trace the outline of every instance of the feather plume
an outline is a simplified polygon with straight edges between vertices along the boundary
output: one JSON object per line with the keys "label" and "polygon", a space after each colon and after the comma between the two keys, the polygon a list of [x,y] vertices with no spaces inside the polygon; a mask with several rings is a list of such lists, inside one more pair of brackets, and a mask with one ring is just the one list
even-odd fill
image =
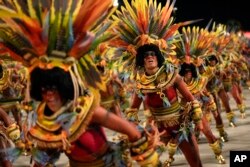
{"label": "feather plume", "polygon": [[[66,56],[62,58],[73,57],[78,60],[82,57],[89,54],[91,50],[96,48],[101,42],[110,40],[113,37],[106,33],[102,37],[100,34],[106,31],[112,24],[106,25],[103,27],[99,26],[103,22],[115,11],[115,7],[112,6],[112,0],[107,0],[103,1],[99,0],[94,1],[90,0],[46,0],[42,1],[38,0],[29,0],[25,3],[17,0],[7,0],[0,3],[0,16],[1,20],[0,29],[0,45],[3,49],[2,50],[9,53],[14,59],[20,61],[27,66],[31,66],[35,61],[39,61],[40,57],[45,55],[49,58],[53,56],[54,51],[63,52]],[[93,60],[89,59],[92,56],[88,56],[80,61],[79,70],[81,70],[81,77],[93,86],[94,85],[100,85],[100,78],[94,66]],[[95,34],[97,28],[100,28],[99,34]]]}
{"label": "feather plume", "polygon": [[197,62],[198,64],[198,58],[200,58],[206,56],[209,50],[212,46],[212,41],[215,39],[211,35],[208,30],[194,26],[193,27],[187,26],[189,27],[183,27],[181,33],[180,40],[177,44],[176,42],[176,57],[182,61],[180,62],[193,63],[196,65]]}
{"label": "feather plume", "polygon": [[191,24],[198,20],[188,21],[174,24],[174,17],[171,15],[173,11],[175,3],[175,0],[167,0],[165,4],[163,5],[155,0],[143,1],[137,0],[133,0],[129,4],[128,0],[124,0],[124,6],[112,16],[112,18],[116,24],[114,28],[114,31],[119,33],[117,37],[110,41],[110,45],[114,46],[117,50],[125,52],[122,54],[114,54],[114,59],[117,60],[119,59],[126,68],[125,70],[135,71],[131,68],[135,68],[135,60],[136,52],[137,48],[145,44],[149,43],[153,43],[159,46],[164,56],[170,56],[176,55],[172,48],[174,43],[178,41],[179,35],[177,32],[180,27]]}

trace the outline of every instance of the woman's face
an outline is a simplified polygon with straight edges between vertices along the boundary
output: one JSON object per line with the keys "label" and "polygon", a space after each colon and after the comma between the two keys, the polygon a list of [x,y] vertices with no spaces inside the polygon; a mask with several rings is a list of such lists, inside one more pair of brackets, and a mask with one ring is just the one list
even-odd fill
{"label": "woman's face", "polygon": [[189,70],[185,72],[184,78],[189,81],[190,80],[192,79],[192,72]]}
{"label": "woman's face", "polygon": [[58,88],[51,86],[53,87],[47,88],[42,87],[42,90],[41,91],[43,100],[47,105],[49,109],[53,112],[55,112],[59,110],[63,105],[63,102],[61,97],[57,89]]}
{"label": "woman's face", "polygon": [[203,66],[199,66],[199,68],[198,69],[200,74],[206,73],[205,72],[205,68]]}
{"label": "woman's face", "polygon": [[217,64],[216,60],[210,60],[209,63],[209,65],[213,67]]}
{"label": "woman's face", "polygon": [[152,70],[158,67],[158,62],[156,54],[154,51],[148,51],[144,53],[144,65],[145,69]]}

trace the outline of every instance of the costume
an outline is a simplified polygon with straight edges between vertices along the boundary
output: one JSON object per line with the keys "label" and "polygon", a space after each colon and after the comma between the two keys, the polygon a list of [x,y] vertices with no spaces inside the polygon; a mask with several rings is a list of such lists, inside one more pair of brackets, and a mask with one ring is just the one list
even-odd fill
{"label": "costume", "polygon": [[[5,26],[1,26],[0,33],[2,52],[9,53],[11,57],[22,62],[29,70],[29,77],[28,84],[30,89],[29,94],[35,100],[40,102],[36,109],[35,114],[37,117],[28,130],[27,134],[27,140],[31,142],[31,150],[34,166],[47,166],[54,165],[59,157],[61,152],[65,152],[69,159],[69,165],[75,167],[82,166],[97,167],[120,166],[126,166],[122,161],[120,150],[116,150],[111,146],[107,140],[101,125],[105,125],[128,135],[129,141],[134,154],[139,156],[143,153],[150,153],[154,152],[154,148],[149,146],[149,138],[144,135],[140,140],[141,133],[133,126],[129,122],[108,113],[106,110],[99,106],[100,100],[98,89],[104,89],[104,85],[97,69],[91,55],[93,50],[102,42],[110,39],[102,38],[102,34],[96,34],[95,30],[100,27],[106,29],[100,23],[104,21],[114,10],[111,0],[103,1],[98,0],[96,1],[87,0],[81,1],[69,0],[66,5],[57,1],[52,1],[49,3],[38,1],[30,1],[22,4],[16,1],[8,1],[7,7],[1,5],[0,14],[2,21]],[[154,154],[148,162],[140,161],[142,163],[153,163],[157,158],[157,154]],[[120,126],[114,125],[121,122]],[[6,5],[4,1],[2,5]]]}
{"label": "costume", "polygon": [[14,61],[9,55],[5,54],[6,55],[0,55],[1,60],[0,61],[1,74],[0,79],[0,106],[7,112],[11,112],[20,128],[22,128],[21,113],[21,103],[24,99],[25,91],[26,90],[27,74],[28,74],[27,69],[18,62]]}
{"label": "costume", "polygon": [[125,90],[124,85],[121,80],[120,81],[118,70],[117,72],[118,65],[114,63],[114,62],[110,60],[109,55],[113,54],[114,50],[115,49],[107,48],[107,46],[103,46],[98,48],[95,55],[98,55],[95,57],[96,63],[96,65],[99,71],[103,81],[105,85],[105,90],[100,90],[101,100],[101,105],[109,111],[114,113],[119,116],[122,117],[122,106],[126,101],[126,94]]}
{"label": "costume", "polygon": [[[150,118],[156,122],[160,131],[164,130],[167,132],[162,136],[162,140],[167,146],[169,151],[176,150],[178,146],[181,148],[189,164],[195,166],[201,166],[201,164],[197,150],[193,146],[183,150],[183,145],[188,145],[192,144],[196,145],[191,130],[191,119],[198,125],[201,117],[201,111],[199,103],[197,102],[183,84],[181,78],[178,73],[178,68],[166,59],[169,58],[175,54],[174,49],[174,43],[177,36],[177,29],[181,26],[191,22],[173,23],[174,18],[171,15],[175,2],[167,1],[164,7],[162,7],[155,2],[157,1],[145,1],[133,0],[130,7],[128,2],[124,0],[125,6],[121,12],[117,13],[117,17],[115,19],[118,23],[115,30],[120,33],[118,38],[114,40],[113,44],[118,50],[122,52],[122,55],[117,55],[116,58],[120,57],[121,62],[125,68],[124,70],[128,70],[132,71],[131,78],[133,78],[136,83],[136,91],[131,104],[130,108],[126,110],[127,119],[137,122],[138,118],[137,114],[141,103],[144,101],[150,112]],[[192,110],[184,110],[178,101],[177,93],[177,89],[181,90],[188,102],[186,108],[190,108]],[[153,72],[149,74],[145,65],[145,57],[149,57],[148,63],[154,64]],[[171,162],[167,161],[164,165],[170,165],[173,159],[170,159]],[[190,150],[192,153],[192,157],[189,156]]]}
{"label": "costume", "polygon": [[214,34],[213,47],[210,49],[212,50],[210,56],[207,57],[206,70],[207,71],[201,75],[207,75],[209,79],[207,86],[208,91],[210,91],[214,97],[216,103],[220,111],[221,107],[219,102],[221,100],[227,114],[227,118],[230,126],[235,127],[236,125],[235,120],[235,116],[234,111],[232,111],[230,106],[229,103],[228,96],[223,85],[223,77],[225,77],[225,71],[224,73],[225,64],[223,64],[221,60],[221,56],[226,47],[229,44],[230,40],[230,36],[225,35],[226,31],[226,30],[224,25],[219,24],[212,28],[214,29],[210,32],[213,36]]}
{"label": "costume", "polygon": [[242,55],[241,54],[241,45],[243,45],[242,37],[238,33],[230,32],[230,37],[232,42],[228,45],[222,55],[223,61],[227,66],[225,68],[226,73],[226,77],[225,78],[229,80],[226,85],[231,89],[226,90],[231,93],[234,99],[241,114],[241,117],[244,118],[246,117],[245,112],[245,104],[243,103],[242,94],[241,82],[242,82],[244,77],[249,75],[248,74],[248,70],[244,59]]}
{"label": "costume", "polygon": [[[13,159],[7,150],[13,150],[13,142],[17,142],[22,137],[20,136],[22,127],[21,112],[21,101],[23,100],[25,91],[27,76],[26,78],[27,71],[21,65],[14,61],[7,55],[1,55],[0,66],[0,142],[0,160],[2,165],[10,166]],[[8,114],[10,112],[12,113],[16,122],[12,121]]]}
{"label": "costume", "polygon": [[[210,125],[206,117],[206,112],[217,112],[217,108],[212,95],[206,89],[208,78],[204,76],[199,75],[198,71],[198,67],[202,66],[204,57],[208,54],[210,48],[212,43],[211,42],[213,38],[211,36],[207,30],[197,27],[193,26],[193,27],[182,28],[180,41],[176,45],[177,58],[180,64],[180,74],[183,78],[184,82],[186,83],[189,90],[199,102],[202,106],[203,114],[202,118],[203,128],[201,131],[205,136],[209,144],[215,155],[215,157],[218,161],[219,164],[224,164],[225,160],[221,153],[222,153],[222,150],[220,142],[215,136],[212,132]],[[196,135],[198,141],[200,133],[196,128]],[[186,103],[185,99],[180,95],[181,99],[181,103]]]}

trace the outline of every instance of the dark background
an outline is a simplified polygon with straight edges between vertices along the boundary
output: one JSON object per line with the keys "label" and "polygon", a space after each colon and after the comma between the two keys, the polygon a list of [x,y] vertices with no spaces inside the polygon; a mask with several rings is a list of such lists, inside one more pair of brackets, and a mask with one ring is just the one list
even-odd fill
{"label": "dark background", "polygon": [[[235,25],[244,31],[250,31],[250,5],[247,5],[248,0],[176,0],[175,6],[177,9],[175,13],[176,22],[183,21],[199,19],[203,19],[203,20],[195,24],[199,26],[205,27],[211,19],[215,22],[225,24],[230,26]],[[166,0],[159,0],[156,2],[161,2],[163,6],[164,4],[165,6]],[[123,5],[122,0],[119,0],[119,4]]]}

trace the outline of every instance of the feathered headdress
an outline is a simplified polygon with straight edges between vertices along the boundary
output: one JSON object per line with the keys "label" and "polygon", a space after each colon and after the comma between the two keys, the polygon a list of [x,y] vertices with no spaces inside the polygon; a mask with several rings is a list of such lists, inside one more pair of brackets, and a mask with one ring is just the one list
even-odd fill
{"label": "feathered headdress", "polygon": [[183,27],[181,32],[181,36],[179,41],[176,45],[176,56],[180,63],[193,64],[197,66],[201,65],[202,61],[202,59],[208,55],[211,51],[212,43],[214,39],[214,38],[209,32],[207,29],[201,28],[195,26],[193,27]]}
{"label": "feathered headdress", "polygon": [[220,56],[224,50],[225,49],[229,46],[227,45],[232,45],[230,34],[226,31],[226,25],[220,24],[218,24],[214,23],[212,29],[210,33],[213,35],[215,40],[213,41],[213,45],[214,53],[215,55]]}
{"label": "feathered headdress", "polygon": [[121,7],[121,11],[117,11],[113,18],[116,23],[115,30],[119,35],[112,43],[117,49],[117,56],[122,59],[123,67],[126,67],[126,70],[132,71],[135,66],[135,60],[137,49],[141,46],[148,44],[153,44],[157,45],[162,52],[164,56],[176,55],[173,50],[175,40],[178,35],[176,34],[179,27],[185,25],[192,23],[192,21],[174,24],[174,19],[171,15],[174,9],[175,0],[171,4],[170,0],[167,0],[166,4],[162,7],[161,3],[157,4],[156,0],[143,1],[137,0],[132,0],[130,5],[127,0],[124,0],[124,6]]}
{"label": "feathered headdress", "polygon": [[[94,33],[89,31],[96,28],[110,14],[112,6],[112,0],[94,0],[37,0],[18,1],[6,0],[1,2],[0,9],[0,16],[1,20],[0,27],[0,43],[1,51],[9,53],[11,57],[22,62],[25,66],[29,67],[30,72],[34,67],[47,68],[59,67],[67,71],[73,72],[83,78],[91,86],[96,87],[101,86],[101,81],[94,63],[92,61],[91,56],[88,55],[93,47],[97,46],[98,41]],[[73,68],[71,66],[76,63]]]}

